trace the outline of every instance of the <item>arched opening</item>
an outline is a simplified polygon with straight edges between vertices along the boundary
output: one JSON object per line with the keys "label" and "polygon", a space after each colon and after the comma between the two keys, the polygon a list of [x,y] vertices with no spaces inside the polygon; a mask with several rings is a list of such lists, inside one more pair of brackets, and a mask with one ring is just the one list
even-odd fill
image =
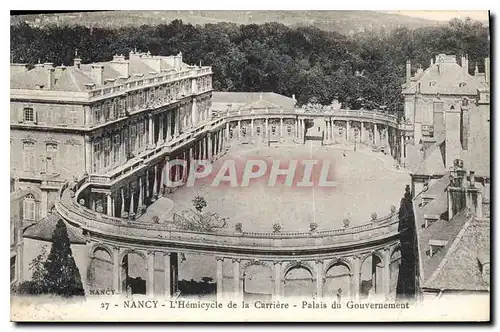
{"label": "arched opening", "polygon": [[315,294],[314,281],[313,276],[310,270],[305,267],[301,266],[295,266],[289,269],[285,275],[284,286],[284,295],[287,297],[307,297],[312,298]]}
{"label": "arched opening", "polygon": [[371,254],[364,260],[361,267],[360,290],[360,299],[371,297],[381,292],[383,287],[383,280],[382,282],[383,272],[382,274],[383,264],[381,258],[375,254]]}
{"label": "arched opening", "polygon": [[144,257],[134,252],[129,252],[123,256],[121,264],[121,272],[122,288],[122,292],[126,293],[135,294],[146,294],[146,284],[147,276],[146,261]]}
{"label": "arched opening", "polygon": [[337,262],[328,269],[325,274],[325,282],[323,294],[324,298],[329,299],[335,300],[339,298],[345,297],[350,295],[350,272],[349,268],[346,264],[341,262]]}
{"label": "arched opening", "polygon": [[102,248],[98,247],[94,251],[91,256],[90,266],[87,273],[88,273],[87,282],[93,289],[112,289],[113,285],[113,260],[111,254],[106,250]]}
{"label": "arched opening", "polygon": [[390,290],[389,290],[391,298],[395,298],[397,287],[399,272],[400,267],[401,263],[401,253],[400,248],[397,248],[392,254],[390,260]]}
{"label": "arched opening", "polygon": [[273,282],[272,271],[270,267],[259,264],[254,264],[247,267],[244,272],[243,277],[243,294],[245,300],[271,300],[272,298]]}

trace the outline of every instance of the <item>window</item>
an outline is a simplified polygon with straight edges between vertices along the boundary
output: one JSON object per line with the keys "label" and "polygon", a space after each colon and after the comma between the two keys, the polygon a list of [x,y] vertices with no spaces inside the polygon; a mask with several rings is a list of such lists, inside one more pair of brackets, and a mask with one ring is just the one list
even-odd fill
{"label": "window", "polygon": [[93,120],[94,124],[98,124],[100,121],[100,106],[96,105],[93,108]]}
{"label": "window", "polygon": [[16,280],[16,255],[14,255],[14,256],[10,258],[10,282],[12,282]]}
{"label": "window", "polygon": [[145,138],[144,131],[144,121],[143,123],[142,121],[138,123],[138,137],[139,135],[138,144],[138,148],[140,149],[143,147],[144,143],[144,136]]}
{"label": "window", "polygon": [[120,135],[115,135],[113,141],[113,164],[115,164],[115,165],[119,162],[120,144]]}
{"label": "window", "polygon": [[104,143],[104,168],[107,168],[110,164],[111,141],[110,138],[105,138]]}
{"label": "window", "polygon": [[465,82],[460,82],[459,85],[459,87],[464,87],[468,84]]}
{"label": "window", "polygon": [[94,173],[97,173],[99,171],[100,165],[100,161],[101,149],[100,142],[95,142],[93,148],[93,169]]}
{"label": "window", "polygon": [[292,128],[291,126],[287,126],[287,130],[288,136],[291,136]]}
{"label": "window", "polygon": [[261,131],[261,127],[259,126],[257,126],[256,130],[257,136],[260,136]]}
{"label": "window", "polygon": [[23,145],[23,152],[24,156],[23,160],[24,168],[25,171],[34,171],[35,169],[35,162],[34,147],[34,143],[32,142],[25,142]]}
{"label": "window", "polygon": [[57,152],[57,144],[52,143],[48,143],[46,146],[46,168],[45,170],[47,174],[54,173],[55,173],[56,158]]}
{"label": "window", "polygon": [[136,149],[136,126],[134,123],[130,128],[130,141],[131,149],[129,150],[135,151]]}
{"label": "window", "polygon": [[27,107],[23,109],[23,120],[26,122],[35,122],[35,116],[33,108]]}
{"label": "window", "polygon": [[271,128],[271,131],[273,135],[276,134],[276,126],[273,125]]}
{"label": "window", "polygon": [[76,111],[73,110],[69,112],[69,121],[71,125],[77,125],[78,122],[77,115]]}
{"label": "window", "polygon": [[241,132],[243,137],[246,137],[246,127],[242,127],[244,128],[241,128]]}
{"label": "window", "polygon": [[35,204],[36,204],[34,196],[32,194],[28,194],[25,198],[23,204],[24,209],[23,210],[23,219],[26,220],[31,221],[35,221]]}

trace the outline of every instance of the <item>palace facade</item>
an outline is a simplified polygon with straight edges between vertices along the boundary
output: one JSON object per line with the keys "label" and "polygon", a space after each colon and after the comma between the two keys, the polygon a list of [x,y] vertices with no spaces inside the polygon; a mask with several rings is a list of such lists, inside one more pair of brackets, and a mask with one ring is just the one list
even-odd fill
{"label": "palace facade", "polygon": [[[217,299],[229,293],[243,296],[244,286],[263,276],[272,297],[287,296],[298,290],[303,295],[318,297],[335,292],[333,280],[342,280],[345,296],[368,297],[368,289],[380,296],[395,296],[400,257],[399,235],[401,231],[396,206],[388,207],[385,216],[374,215],[361,226],[319,231],[313,226],[307,231],[246,232],[240,228],[204,233],[172,228],[170,222],[158,215],[158,206],[169,202],[168,195],[178,188],[168,184],[185,182],[193,159],[213,160],[244,145],[293,145],[312,140],[324,145],[367,146],[376,153],[393,156],[394,166],[404,159],[404,132],[395,116],[383,112],[343,109],[337,101],[328,106],[312,105],[297,108],[294,99],[271,93],[212,93],[212,68],[186,65],[182,60],[182,54],[165,57],[131,51],[128,58],[117,54],[110,62],[83,64],[77,57],[71,67],[40,64],[30,69],[26,65],[13,64],[11,80],[11,170],[14,185],[11,203],[17,211],[12,217],[23,226],[15,257],[16,282],[31,279],[29,264],[44,245],[50,247],[51,234],[58,219],[65,221],[74,256],[86,289],[112,288],[123,294],[131,287],[133,292],[172,296],[177,294],[179,265],[184,254],[201,254],[211,256],[216,267]],[[181,159],[185,163],[168,169],[168,160]],[[128,274],[135,268],[141,280],[132,280]],[[362,280],[362,270],[367,270],[369,276]]]}

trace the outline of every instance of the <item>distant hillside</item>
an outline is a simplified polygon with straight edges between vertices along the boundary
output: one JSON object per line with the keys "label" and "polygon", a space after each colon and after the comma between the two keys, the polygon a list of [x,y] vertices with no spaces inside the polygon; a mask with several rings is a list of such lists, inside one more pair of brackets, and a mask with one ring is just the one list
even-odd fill
{"label": "distant hillside", "polygon": [[314,26],[326,31],[335,31],[346,35],[362,32],[373,32],[383,34],[391,31],[396,28],[403,26],[413,29],[428,26],[441,25],[445,23],[402,15],[371,11],[104,11],[100,12],[66,13],[11,16],[11,23],[26,22],[34,26],[42,26],[52,24],[63,25],[81,25],[89,27],[115,27],[165,24],[177,19],[181,20],[186,23],[203,25],[209,23],[230,22],[238,24],[260,24],[268,22],[278,22],[290,26]]}

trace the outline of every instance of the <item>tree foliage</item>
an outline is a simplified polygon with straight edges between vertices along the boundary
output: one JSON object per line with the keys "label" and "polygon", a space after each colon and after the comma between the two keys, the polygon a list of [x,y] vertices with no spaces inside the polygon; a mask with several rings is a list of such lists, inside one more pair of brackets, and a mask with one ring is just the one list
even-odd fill
{"label": "tree foliage", "polygon": [[[290,27],[277,23],[239,25],[232,23],[207,24],[203,26],[186,24],[177,19],[166,25],[113,28],[88,28],[83,26],[34,28],[24,23],[11,26],[11,61],[27,63],[48,62],[71,65],[76,48],[83,62],[109,61],[114,54],[127,54],[134,48],[154,54],[169,55],[182,51],[186,63],[211,65],[214,72],[214,89],[218,91],[271,91],[289,96],[295,94],[300,106],[313,100],[322,104],[329,104],[334,98],[343,103],[344,107],[372,109],[384,104],[392,112],[402,110],[401,84],[405,82],[405,63],[408,58],[414,67],[421,66],[425,69],[433,57],[440,53],[461,55],[468,53],[471,73],[476,62],[482,70],[483,59],[489,55],[489,31],[482,23],[467,19],[450,21],[448,25],[415,29],[399,28],[384,36],[368,33],[352,36],[345,36],[335,32],[327,32],[314,27]],[[363,97],[364,103],[358,101]]]}
{"label": "tree foliage", "polygon": [[18,288],[19,293],[34,295],[41,294],[52,294],[66,297],[73,296],[85,296],[80,274],[73,257],[66,226],[62,220],[59,220],[53,233],[51,251],[47,254],[44,246],[39,254],[35,257],[29,267],[33,272],[32,280],[21,284]]}

